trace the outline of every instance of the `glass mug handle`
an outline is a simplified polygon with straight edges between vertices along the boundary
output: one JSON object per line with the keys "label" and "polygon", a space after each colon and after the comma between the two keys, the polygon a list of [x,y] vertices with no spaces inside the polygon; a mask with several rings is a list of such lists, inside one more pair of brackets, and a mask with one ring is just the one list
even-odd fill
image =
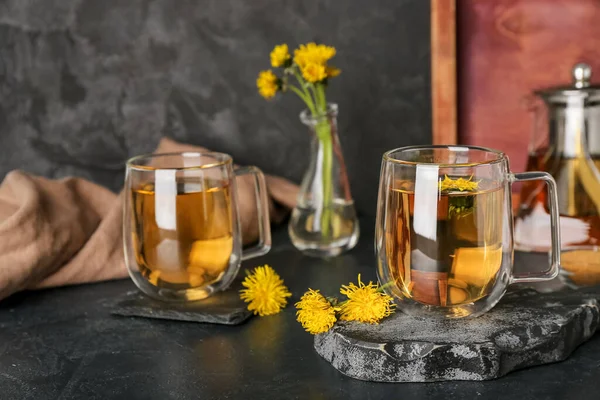
{"label": "glass mug handle", "polygon": [[550,212],[551,242],[550,269],[546,271],[521,274],[513,274],[510,283],[521,283],[538,282],[552,280],[558,275],[560,264],[560,249],[561,245],[559,215],[557,188],[556,182],[550,174],[545,172],[525,172],[519,173],[509,174],[509,181],[512,183],[520,181],[524,181],[541,180],[545,182],[548,193],[548,199]]}
{"label": "glass mug handle", "polygon": [[267,187],[264,175],[259,168],[252,166],[240,167],[235,169],[234,173],[236,176],[253,175],[254,180],[255,194],[259,231],[259,241],[255,246],[243,250],[242,256],[242,260],[245,260],[266,254],[269,252],[272,243],[270,225],[269,208]]}

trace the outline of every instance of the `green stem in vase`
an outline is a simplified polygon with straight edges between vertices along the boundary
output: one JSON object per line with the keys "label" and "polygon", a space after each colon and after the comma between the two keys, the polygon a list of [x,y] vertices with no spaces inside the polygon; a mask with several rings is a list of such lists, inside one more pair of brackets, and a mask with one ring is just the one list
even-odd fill
{"label": "green stem in vase", "polygon": [[332,184],[333,152],[333,147],[331,127],[327,111],[327,104],[325,94],[325,85],[321,83],[313,84],[308,84],[303,78],[296,66],[292,66],[288,71],[295,76],[300,88],[290,84],[286,86],[302,99],[307,106],[316,122],[315,129],[322,153],[321,177],[322,195],[322,210],[319,223],[324,238],[330,238],[332,234],[332,212],[333,190]]}
{"label": "green stem in vase", "polygon": [[327,106],[323,84],[317,84],[315,88],[315,94],[322,114],[317,127],[318,136],[321,141],[323,154],[322,176],[323,194],[323,212],[321,222],[321,226],[322,232],[325,237],[330,237],[333,233],[329,231],[332,227],[331,215],[332,211],[333,189],[332,184],[333,148],[331,127],[327,111]]}
{"label": "green stem in vase", "polygon": [[294,65],[291,70],[293,74],[296,78],[298,82],[304,93],[304,96],[301,96],[304,101],[307,105],[313,116],[317,115],[318,111],[316,107],[318,104],[315,98],[312,97],[307,87],[307,83],[302,77],[300,73]]}
{"label": "green stem in vase", "polygon": [[317,124],[316,129],[318,138],[321,142],[322,158],[322,190],[323,188],[322,205],[323,211],[320,222],[323,235],[326,237],[330,237],[332,203],[332,166],[333,162],[332,157],[333,155],[332,146],[331,127],[327,118],[322,118]]}
{"label": "green stem in vase", "polygon": [[322,111],[323,111],[325,114],[327,105],[326,101],[325,96],[324,84],[321,83],[316,85],[316,95]]}
{"label": "green stem in vase", "polygon": [[[337,248],[344,250],[354,247],[358,234],[358,227],[354,217],[338,215],[336,211],[336,195],[341,195],[345,200],[350,200],[348,181],[339,144],[337,140],[337,104],[329,109],[326,97],[326,90],[333,79],[340,75],[341,70],[330,63],[336,54],[336,47],[312,42],[300,45],[291,52],[287,44],[283,43],[275,46],[269,55],[270,66],[275,70],[269,69],[260,71],[256,80],[257,92],[267,100],[273,99],[277,93],[291,92],[300,98],[307,108],[300,113],[301,122],[310,129],[310,134],[315,135],[311,140],[311,161],[303,179],[297,205],[290,221],[289,232],[294,245],[312,255],[332,256],[338,254]],[[353,205],[343,205],[353,212]]]}

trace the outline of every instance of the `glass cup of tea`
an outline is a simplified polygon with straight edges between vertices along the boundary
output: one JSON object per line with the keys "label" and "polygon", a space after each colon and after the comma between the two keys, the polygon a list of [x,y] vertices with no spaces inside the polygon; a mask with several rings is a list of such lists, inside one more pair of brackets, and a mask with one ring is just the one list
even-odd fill
{"label": "glass cup of tea", "polygon": [[[193,301],[203,299],[217,291],[226,289],[235,277],[243,260],[265,254],[270,250],[271,238],[266,183],[262,173],[257,167],[245,167],[234,170],[232,158],[226,154],[211,152],[187,152],[179,153],[145,155],[132,158],[127,162],[124,198],[124,216],[123,225],[125,260],[130,276],[139,289],[151,297],[162,300],[183,301]],[[253,247],[242,251],[242,243],[235,177],[250,173],[254,178],[260,241]]]}
{"label": "glass cup of tea", "polygon": [[[504,153],[486,148],[469,146],[415,146],[396,149],[383,154],[377,211],[375,243],[378,262],[378,278],[387,293],[393,297],[401,311],[414,316],[454,318],[479,316],[494,307],[512,283],[547,281],[557,277],[560,264],[560,243],[559,218],[556,184],[551,175],[543,172],[510,173],[508,158]],[[535,273],[518,274],[513,271],[513,225],[511,185],[514,181],[542,180],[546,182],[548,192],[552,246],[549,269]]]}

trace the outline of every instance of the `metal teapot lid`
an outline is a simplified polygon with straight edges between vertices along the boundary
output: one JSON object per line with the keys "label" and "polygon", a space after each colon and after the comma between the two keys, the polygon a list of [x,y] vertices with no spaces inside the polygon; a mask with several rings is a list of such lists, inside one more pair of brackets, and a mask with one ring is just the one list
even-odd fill
{"label": "metal teapot lid", "polygon": [[565,86],[545,89],[534,92],[546,101],[550,103],[567,103],[569,99],[578,98],[584,98],[588,101],[600,101],[600,86],[596,85],[592,86],[590,82],[592,73],[592,69],[588,64],[582,63],[578,63],[573,67],[572,72],[573,82],[572,86]]}

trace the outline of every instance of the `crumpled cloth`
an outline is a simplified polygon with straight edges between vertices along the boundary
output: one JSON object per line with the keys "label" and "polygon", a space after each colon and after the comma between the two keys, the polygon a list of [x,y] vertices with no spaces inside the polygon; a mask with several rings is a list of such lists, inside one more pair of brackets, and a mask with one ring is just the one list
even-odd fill
{"label": "crumpled cloth", "polygon": [[[123,278],[127,276],[124,260],[122,233],[122,193],[118,195],[103,187],[80,178],[67,178],[59,180],[52,180],[15,170],[8,174],[0,186],[0,299],[22,290],[77,284]],[[254,185],[252,176],[241,176],[236,179],[239,198],[239,207],[243,241],[248,244],[258,238]],[[280,223],[289,210],[295,206],[298,187],[285,179],[266,175],[269,196],[271,222]],[[195,146],[181,144],[163,137],[157,149],[156,153],[206,150]]]}

